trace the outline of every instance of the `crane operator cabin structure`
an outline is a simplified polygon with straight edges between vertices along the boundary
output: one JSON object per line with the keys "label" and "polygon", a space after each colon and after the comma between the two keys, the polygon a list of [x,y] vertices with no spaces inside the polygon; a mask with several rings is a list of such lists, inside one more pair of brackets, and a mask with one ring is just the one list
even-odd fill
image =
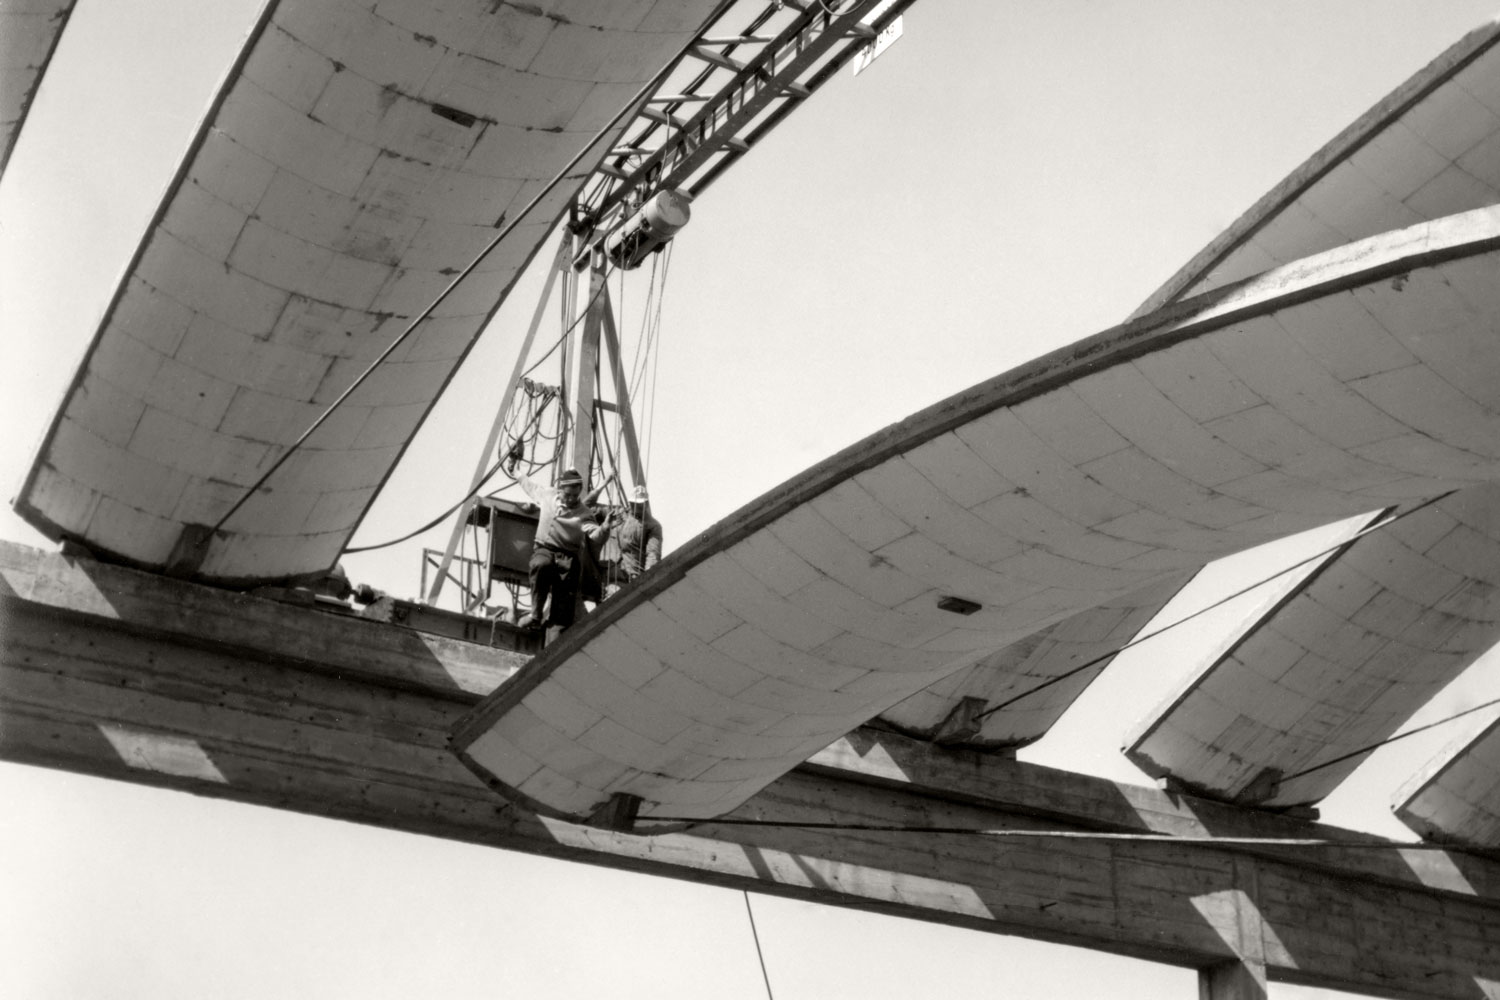
{"label": "crane operator cabin structure", "polygon": [[[497,466],[527,460],[535,478],[575,467],[591,486],[645,487],[606,275],[653,262],[713,182],[838,70],[880,51],[910,3],[851,0],[498,4],[485,0],[274,0],[265,6],[127,269],[14,503],[64,551],[0,546],[0,752],[10,759],[485,844],[1097,948],[1195,968],[1213,1000],[1262,996],[1272,979],[1391,997],[1500,998],[1500,723],[1413,775],[1396,813],[1421,838],[1407,847],[1317,823],[1315,807],[1431,697],[1500,639],[1500,25],[1479,26],[1332,140],[1117,325],[941,401],[809,468],[679,547],[546,644],[488,603],[496,579],[520,602],[526,511],[482,495]],[[1016,762],[1013,750],[1039,739],[1197,572],[1212,561],[1306,529],[1354,518],[1335,548],[1128,737],[1125,752],[1162,785],[1139,788]],[[494,425],[423,602],[305,589],[327,575],[476,338],[533,259],[548,270],[546,292],[503,386]],[[563,287],[564,385],[530,382],[526,365],[553,285]],[[476,528],[491,533],[459,614],[431,606],[463,561],[459,539]],[[545,456],[519,436],[555,391],[559,439]],[[36,30],[22,63],[41,74],[56,34]]]}

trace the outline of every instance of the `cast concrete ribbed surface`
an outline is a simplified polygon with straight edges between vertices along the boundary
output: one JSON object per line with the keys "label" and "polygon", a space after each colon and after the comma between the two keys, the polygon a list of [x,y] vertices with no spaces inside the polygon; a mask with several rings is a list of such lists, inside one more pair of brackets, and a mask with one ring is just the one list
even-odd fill
{"label": "cast concrete ribbed surface", "polygon": [[[18,502],[18,510],[49,532],[148,567],[163,567],[186,524],[214,525],[278,457],[437,296],[702,24],[712,0],[504,5],[475,0],[436,5],[420,0],[282,0],[271,5],[215,104],[111,306]],[[445,383],[577,186],[560,184],[390,358],[226,524],[210,545],[200,578],[248,582],[328,569]]]}
{"label": "cast concrete ribbed surface", "polygon": [[1496,203],[1500,194],[1500,31],[1492,23],[1472,31],[1351,125],[1258,202],[1143,304],[1137,316],[1166,304],[1365,237]]}
{"label": "cast concrete ribbed surface", "polygon": [[1487,725],[1473,740],[1456,740],[1398,793],[1395,808],[1397,817],[1428,839],[1474,847],[1493,848],[1500,845],[1500,720]]}
{"label": "cast concrete ribbed surface", "polygon": [[[1317,154],[1151,298],[1138,319],[916,415],[786,484],[676,553],[649,586],[604,609],[477,710],[458,738],[471,763],[544,811],[584,817],[618,791],[642,797],[644,816],[720,815],[853,725],[875,716],[908,732],[980,746],[1018,745],[1039,737],[1108,660],[1198,567],[1222,555],[1353,514],[1406,509],[1454,488],[1462,492],[1356,544],[1246,634],[1234,654],[1206,666],[1146,727],[1136,758],[1207,795],[1273,805],[1317,801],[1358,761],[1278,784],[1272,781],[1380,739],[1495,640],[1494,542],[1489,520],[1497,447],[1495,240],[1500,237],[1500,30],[1493,24],[1471,33]],[[945,596],[980,605],[968,616],[941,609]],[[1012,706],[1015,694],[1067,677]]]}
{"label": "cast concrete ribbed surface", "polygon": [[[1500,388],[1485,357],[1500,309],[1496,269],[1500,209],[1483,209],[1357,243],[1094,338],[940,404],[844,452],[759,501],[676,553],[651,583],[578,627],[482,707],[463,736],[470,758],[534,804],[569,815],[585,815],[616,791],[642,796],[645,815],[710,816],[725,812],[841,733],[951,675],[1066,619],[1250,546],[1331,520],[1490,481],[1500,472]],[[981,605],[967,616],[939,607],[946,595]]]}
{"label": "cast concrete ribbed surface", "polygon": [[1312,803],[1328,795],[1364,758],[1350,755],[1389,737],[1420,707],[1500,639],[1500,488],[1489,485],[1467,489],[1359,538],[1203,672],[1192,678],[1184,691],[1148,723],[1126,751],[1148,773],[1167,775],[1208,796],[1273,807]]}
{"label": "cast concrete ribbed surface", "polygon": [[[873,717],[912,734],[979,747],[1019,746],[1043,735],[1084,687],[1206,561],[1337,518],[1456,494],[1353,544],[1191,679],[1145,726],[1130,752],[1145,766],[1210,796],[1271,806],[1318,801],[1359,762],[1299,773],[1386,736],[1497,637],[1497,528],[1497,257],[1500,234],[1500,33],[1493,24],[1466,37],[1311,158],[1147,301],[1137,319],[915,415],[791,481],[675,553],[649,581],[602,608],[479,709],[458,741],[471,763],[541,810],[581,818],[619,791],[643,797],[645,816],[720,815],[838,736]],[[150,568],[163,566],[186,525],[213,523],[709,14],[707,0],[647,0],[629,5],[283,1],[268,6],[121,285],[17,505],[40,527]],[[279,579],[331,565],[444,384],[573,190],[565,184],[483,266],[213,540],[200,575],[227,582]],[[1500,842],[1500,740],[1494,727],[1418,775],[1397,814],[1426,836],[1491,847]],[[0,13],[0,62],[11,96],[30,94],[69,4],[34,0]],[[3,107],[8,150],[24,104]]]}

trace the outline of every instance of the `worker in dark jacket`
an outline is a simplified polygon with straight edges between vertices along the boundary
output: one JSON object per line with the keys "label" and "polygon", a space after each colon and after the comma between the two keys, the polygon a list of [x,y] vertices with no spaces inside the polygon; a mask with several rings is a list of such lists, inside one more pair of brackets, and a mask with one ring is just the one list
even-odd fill
{"label": "worker in dark jacket", "polygon": [[612,537],[618,548],[618,560],[613,564],[606,587],[606,596],[611,595],[626,583],[634,580],[659,562],[662,548],[662,525],[649,513],[649,495],[645,486],[638,485],[633,490],[628,504],[614,522]]}
{"label": "worker in dark jacket", "polygon": [[[522,627],[540,628],[543,624],[565,628],[573,623],[578,594],[580,563],[586,545],[602,543],[608,528],[598,523],[582,493],[583,479],[576,470],[568,469],[559,477],[556,488],[542,486],[523,474],[517,480],[540,509],[529,573],[532,590],[532,611],[518,622]],[[602,490],[602,486],[590,496],[589,501]]]}

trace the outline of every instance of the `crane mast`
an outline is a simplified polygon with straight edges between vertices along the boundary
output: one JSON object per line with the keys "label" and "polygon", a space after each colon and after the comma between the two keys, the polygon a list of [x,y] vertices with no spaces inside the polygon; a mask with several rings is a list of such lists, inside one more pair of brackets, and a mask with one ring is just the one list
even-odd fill
{"label": "crane mast", "polygon": [[[422,593],[426,604],[436,604],[448,581],[459,583],[465,614],[483,609],[497,580],[510,589],[505,611],[519,616],[524,575],[517,563],[529,522],[523,504],[478,494],[519,442],[503,443],[503,428],[517,423],[518,389],[554,288],[562,285],[561,376],[556,391],[560,412],[554,452],[540,461],[532,455],[534,470],[576,468],[592,488],[625,463],[631,483],[643,487],[646,474],[608,281],[613,272],[634,270],[663,250],[688,221],[694,200],[845,65],[865,66],[900,32],[902,12],[915,0],[732,0],[724,5],[620,131],[619,138],[568,207],[564,232],[472,478],[445,550],[424,552]],[[622,455],[610,453],[600,432],[607,420],[615,422]],[[473,542],[480,556],[471,560],[459,554],[469,531],[484,535]],[[577,315],[575,286],[583,272],[588,276],[582,316]]]}

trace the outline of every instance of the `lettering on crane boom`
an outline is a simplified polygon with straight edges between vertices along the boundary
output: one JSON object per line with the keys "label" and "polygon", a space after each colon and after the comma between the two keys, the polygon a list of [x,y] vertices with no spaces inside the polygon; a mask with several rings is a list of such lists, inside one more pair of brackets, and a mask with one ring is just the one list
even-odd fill
{"label": "lettering on crane boom", "polygon": [[[857,75],[865,69],[903,34],[903,16],[899,15],[879,32],[875,39],[855,54],[853,61],[853,74]],[[876,20],[888,4],[883,4],[876,7],[868,17],[869,22]]]}

